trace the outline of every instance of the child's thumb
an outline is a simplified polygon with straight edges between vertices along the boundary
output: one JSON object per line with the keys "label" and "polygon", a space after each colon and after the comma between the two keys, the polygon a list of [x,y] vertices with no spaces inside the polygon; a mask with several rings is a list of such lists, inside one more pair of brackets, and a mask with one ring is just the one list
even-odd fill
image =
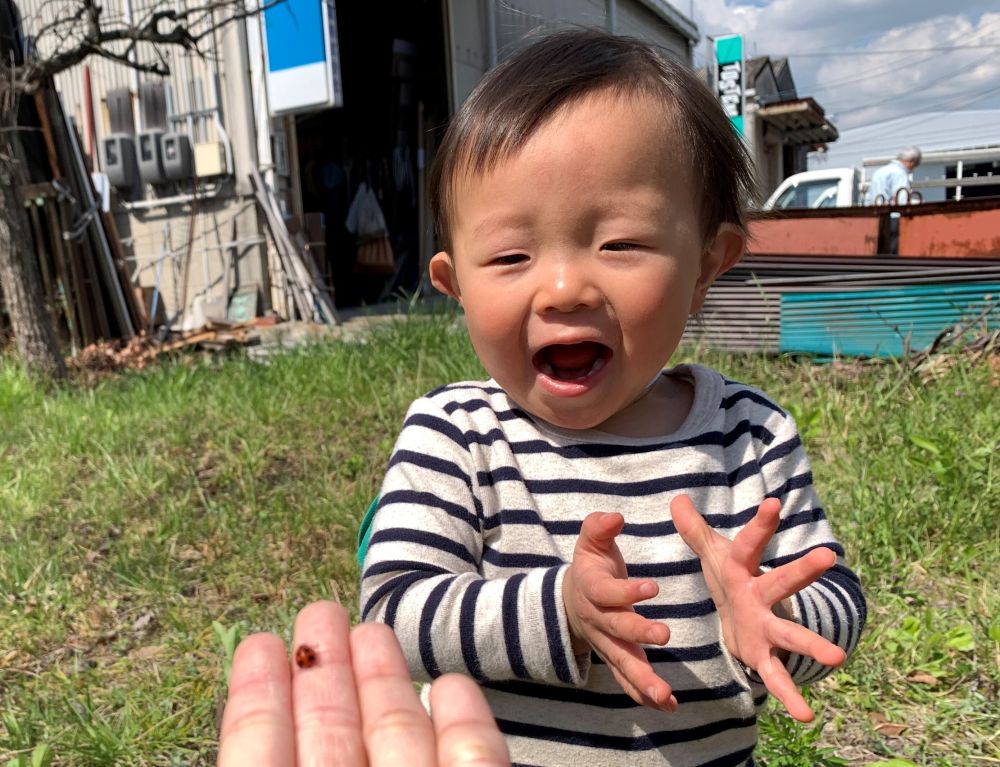
{"label": "child's thumb", "polygon": [[688,495],[682,493],[671,500],[670,507],[671,513],[674,524],[679,534],[686,544],[701,558],[708,544],[709,528]]}
{"label": "child's thumb", "polygon": [[612,546],[615,538],[621,531],[624,525],[624,518],[618,513],[593,512],[584,519],[576,546],[577,550],[588,550],[602,553],[607,551]]}

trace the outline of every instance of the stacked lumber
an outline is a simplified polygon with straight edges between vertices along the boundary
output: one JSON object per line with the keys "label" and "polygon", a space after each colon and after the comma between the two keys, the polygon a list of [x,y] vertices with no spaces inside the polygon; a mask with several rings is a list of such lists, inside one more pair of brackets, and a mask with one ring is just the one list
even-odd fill
{"label": "stacked lumber", "polygon": [[250,178],[258,205],[266,223],[278,260],[281,278],[290,320],[298,319],[333,325],[338,323],[332,296],[326,287],[309,249],[300,246],[290,235],[273,192],[262,179],[256,167],[252,172]]}
{"label": "stacked lumber", "polygon": [[44,150],[41,157],[26,151],[23,177],[32,181],[23,185],[22,190],[42,282],[45,303],[61,340],[73,349],[78,350],[102,340],[131,339],[146,322],[145,309],[132,286],[122,247],[112,218],[103,212],[84,160],[78,136],[66,116],[54,87],[50,83],[37,92],[28,107],[28,119],[39,131],[44,141]]}

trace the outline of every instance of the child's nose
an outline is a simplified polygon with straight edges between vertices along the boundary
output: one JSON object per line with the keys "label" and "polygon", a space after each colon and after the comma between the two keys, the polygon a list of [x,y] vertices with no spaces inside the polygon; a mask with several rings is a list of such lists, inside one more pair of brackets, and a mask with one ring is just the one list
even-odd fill
{"label": "child's nose", "polygon": [[586,270],[570,263],[561,263],[546,270],[536,293],[535,308],[538,313],[555,312],[572,312],[596,307],[600,303],[602,294],[590,278]]}

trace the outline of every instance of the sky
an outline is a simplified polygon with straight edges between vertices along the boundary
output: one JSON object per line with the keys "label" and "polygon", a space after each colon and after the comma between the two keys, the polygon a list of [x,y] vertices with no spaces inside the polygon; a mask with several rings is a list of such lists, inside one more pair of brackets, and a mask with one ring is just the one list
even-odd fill
{"label": "sky", "polygon": [[694,64],[704,65],[707,36],[735,33],[743,34],[747,55],[788,56],[799,96],[813,96],[841,131],[900,117],[932,111],[1000,109],[1000,3],[995,0],[671,0],[681,13],[692,14],[703,37]]}

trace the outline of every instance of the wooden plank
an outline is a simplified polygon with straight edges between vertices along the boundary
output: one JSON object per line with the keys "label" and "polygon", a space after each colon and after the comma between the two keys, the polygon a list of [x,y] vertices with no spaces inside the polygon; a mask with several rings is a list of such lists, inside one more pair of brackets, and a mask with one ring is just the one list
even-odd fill
{"label": "wooden plank", "polygon": [[324,286],[316,268],[308,254],[302,254],[289,235],[272,192],[255,168],[252,172],[251,179],[255,192],[267,219],[273,237],[281,241],[285,252],[285,257],[295,277],[296,282],[302,289],[304,301],[304,317],[318,318],[329,324],[337,324],[338,322],[332,298]]}
{"label": "wooden plank", "polygon": [[40,183],[25,184],[21,187],[22,193],[22,197],[26,202],[32,200],[39,198],[53,198],[58,196],[58,193],[51,182],[38,182]]}
{"label": "wooden plank", "polygon": [[250,177],[260,209],[264,216],[267,227],[278,255],[283,277],[289,286],[292,299],[290,310],[295,309],[304,320],[312,317],[312,307],[289,259],[285,244],[280,235],[280,231],[284,228],[280,221],[275,221],[274,213],[267,198],[266,187],[257,169],[254,169]]}
{"label": "wooden plank", "polygon": [[62,235],[62,230],[57,217],[57,203],[53,201],[43,206],[44,212],[51,238],[51,242],[56,268],[61,286],[64,302],[64,308],[73,346],[78,350],[84,346],[81,331],[80,309],[78,305],[79,291],[75,283],[74,276],[67,261]]}
{"label": "wooden plank", "polygon": [[[109,328],[103,331],[105,339],[117,336],[129,338],[135,335],[135,328],[116,269],[111,251],[99,214],[99,205],[90,175],[85,166],[75,132],[67,119],[53,86],[50,82],[44,89],[45,97],[43,104],[51,124],[53,138],[58,153],[65,161],[71,189],[81,208],[81,212],[96,211],[85,229],[91,247],[84,250],[91,250],[88,267],[102,276],[107,293],[106,297],[119,332],[113,335]],[[109,326],[108,317],[104,315],[103,326]]]}
{"label": "wooden plank", "polygon": [[34,97],[37,112],[39,116],[42,131],[47,154],[53,178],[60,178],[64,175],[61,170],[55,143],[53,137],[52,129],[45,101],[45,94],[46,90],[44,87],[35,92]]}
{"label": "wooden plank", "polygon": [[100,215],[107,241],[112,251],[114,263],[120,280],[123,286],[124,297],[132,318],[133,323],[136,328],[145,328],[148,324],[148,315],[147,310],[133,286],[132,278],[128,271],[128,267],[115,220],[112,214],[101,211]]}
{"label": "wooden plank", "polygon": [[[77,260],[87,296],[86,304],[91,314],[93,334],[91,342],[103,339],[109,339],[113,337],[111,331],[98,273],[94,260],[94,255],[89,243],[67,239],[66,241],[77,254]],[[71,211],[67,205],[64,209],[64,226],[68,231],[68,224],[72,217]]]}
{"label": "wooden plank", "polygon": [[50,267],[49,251],[45,228],[39,214],[38,207],[33,201],[26,205],[31,227],[33,231],[36,257],[39,267],[42,283],[44,300],[54,328],[59,328],[58,316],[54,309],[56,293]]}

